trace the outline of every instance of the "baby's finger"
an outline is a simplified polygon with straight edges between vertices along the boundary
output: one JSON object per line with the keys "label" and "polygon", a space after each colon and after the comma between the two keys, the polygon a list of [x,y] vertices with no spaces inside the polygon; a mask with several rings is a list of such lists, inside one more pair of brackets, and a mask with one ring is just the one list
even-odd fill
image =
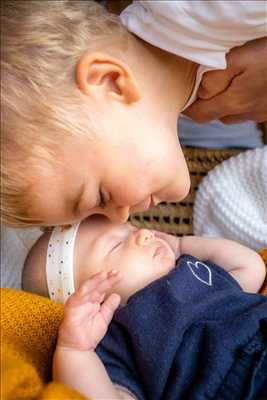
{"label": "baby's finger", "polygon": [[96,289],[94,290],[89,294],[88,295],[88,301],[102,303],[104,299],[105,295],[105,293],[102,293],[100,292]]}
{"label": "baby's finger", "polygon": [[121,280],[122,276],[121,272],[115,269],[114,269],[108,272],[108,279],[111,285],[114,285],[112,284],[119,282],[117,281]]}
{"label": "baby's finger", "polygon": [[100,308],[100,304],[98,303],[94,303],[89,302],[81,304],[79,306],[74,308],[72,307],[67,307],[65,310],[64,316],[65,320],[72,324],[76,325],[77,323],[81,323],[88,320],[88,318],[93,318],[99,310]]}
{"label": "baby's finger", "polygon": [[[83,289],[85,294],[89,294],[88,295],[90,301],[99,301],[99,298],[109,290],[116,283],[121,279],[121,275],[119,271],[115,270],[111,270],[113,271],[105,272],[101,273],[102,279],[98,280],[93,290],[86,289],[92,285],[91,284],[90,280],[85,281],[83,285],[84,289]],[[99,297],[96,298],[96,290],[99,294]]]}
{"label": "baby's finger", "polygon": [[83,284],[69,297],[65,304],[65,308],[67,306],[79,306],[88,302],[89,300],[88,292],[86,287]]}
{"label": "baby's finger", "polygon": [[107,273],[107,278],[101,282],[99,284],[96,289],[98,292],[102,294],[106,292],[112,288],[115,284],[119,282],[119,281],[122,277],[120,272],[116,270],[112,270]]}
{"label": "baby's finger", "polygon": [[[107,279],[107,273],[105,272],[100,272],[102,273],[97,273],[96,275],[82,283],[82,284],[71,297],[70,300],[69,298],[71,304],[73,305],[77,303],[85,303],[89,301],[89,300],[93,301],[97,301],[97,299],[93,300],[95,299],[90,299],[90,294],[94,292],[95,294],[95,288],[103,281]],[[98,296],[94,295],[93,298],[97,297]]]}
{"label": "baby's finger", "polygon": [[102,293],[98,292],[95,288],[95,290],[82,296],[80,300],[80,304],[83,304],[88,302],[97,303],[102,303],[103,299],[104,301],[105,293]]}
{"label": "baby's finger", "polygon": [[106,281],[112,281],[110,282],[116,281],[119,274],[119,272],[115,270],[111,270],[113,271],[105,272],[101,272],[97,274],[91,278],[85,281],[82,285],[83,289],[82,290],[84,294],[92,292],[92,290],[96,289],[102,291],[107,286]]}
{"label": "baby's finger", "polygon": [[83,282],[82,286],[84,294],[90,292],[96,288],[97,287],[104,281],[107,279],[107,272],[100,272],[98,273],[89,279],[88,279],[84,282]]}
{"label": "baby's finger", "polygon": [[100,311],[107,324],[109,324],[112,319],[113,316],[120,303],[121,299],[119,295],[114,293],[110,295],[101,306]]}
{"label": "baby's finger", "polygon": [[104,299],[106,291],[110,290],[111,287],[121,279],[121,274],[117,270],[113,270],[108,272],[102,272],[97,274],[92,278],[85,281],[78,289],[68,300],[68,304],[72,306],[79,305],[89,302],[99,302],[101,303]]}

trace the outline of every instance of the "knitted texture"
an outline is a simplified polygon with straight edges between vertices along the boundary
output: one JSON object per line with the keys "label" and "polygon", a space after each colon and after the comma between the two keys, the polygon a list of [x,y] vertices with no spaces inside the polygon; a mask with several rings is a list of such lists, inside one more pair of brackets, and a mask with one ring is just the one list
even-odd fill
{"label": "knitted texture", "polygon": [[244,152],[223,162],[208,173],[200,185],[196,197],[193,214],[193,224],[194,234],[228,238],[237,241],[257,250],[267,246],[267,146]]}
{"label": "knitted texture", "polygon": [[54,382],[48,385],[46,384],[51,378],[52,355],[54,350],[58,328],[63,316],[63,307],[45,298],[18,290],[10,289],[1,289],[1,399],[6,400],[29,400],[33,399],[54,400],[81,400],[86,398],[77,392],[64,385]]}

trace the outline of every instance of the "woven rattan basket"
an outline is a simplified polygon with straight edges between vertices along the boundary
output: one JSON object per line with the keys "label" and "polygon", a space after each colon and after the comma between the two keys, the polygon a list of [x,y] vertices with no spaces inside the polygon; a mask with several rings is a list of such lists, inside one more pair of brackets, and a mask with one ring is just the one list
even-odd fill
{"label": "woven rattan basket", "polygon": [[136,213],[130,217],[131,221],[135,226],[148,228],[162,231],[179,236],[192,234],[193,232],[192,222],[193,206],[198,187],[203,177],[213,168],[218,164],[230,157],[238,154],[241,150],[219,150],[192,148],[188,148],[184,147],[183,149],[190,173],[191,181],[191,187],[188,195],[181,203],[162,203],[157,207],[143,213]]}
{"label": "woven rattan basket", "polygon": [[[183,149],[188,166],[191,178],[191,187],[188,195],[181,203],[162,203],[157,207],[143,213],[136,213],[130,217],[131,222],[136,226],[159,230],[162,231],[179,236],[188,235],[193,234],[193,207],[196,194],[200,183],[203,178],[210,170],[223,161],[245,150],[237,149],[229,149],[221,150],[192,148],[184,147]],[[266,126],[261,126],[265,143],[267,143],[267,131]]]}

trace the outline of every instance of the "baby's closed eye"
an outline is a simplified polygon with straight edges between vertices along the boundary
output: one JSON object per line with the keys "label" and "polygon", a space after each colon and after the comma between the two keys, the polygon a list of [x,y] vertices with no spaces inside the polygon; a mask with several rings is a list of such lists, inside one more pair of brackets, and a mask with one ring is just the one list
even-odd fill
{"label": "baby's closed eye", "polygon": [[116,244],[113,244],[109,253],[110,253],[114,251],[119,248],[122,243],[122,240],[119,240],[121,241],[114,243]]}

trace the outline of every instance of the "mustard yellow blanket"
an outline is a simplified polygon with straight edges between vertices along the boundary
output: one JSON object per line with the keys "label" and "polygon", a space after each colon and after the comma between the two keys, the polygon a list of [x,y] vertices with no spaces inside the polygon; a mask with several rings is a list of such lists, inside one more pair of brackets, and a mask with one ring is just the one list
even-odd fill
{"label": "mustard yellow blanket", "polygon": [[1,399],[6,400],[29,400],[33,399],[52,400],[83,400],[86,398],[68,387],[59,383],[47,383],[50,379],[52,355],[54,349],[58,327],[63,315],[63,307],[45,298],[18,290],[6,289],[1,289]]}
{"label": "mustard yellow blanket", "polygon": [[[86,398],[77,392],[66,386],[58,383],[48,383],[51,379],[51,362],[56,340],[57,331],[63,316],[63,306],[57,304],[45,298],[18,290],[6,289],[1,289],[1,399],[6,400],[30,400],[34,399],[51,400],[81,400]],[[267,296],[267,282],[266,280],[261,292]],[[267,265],[267,248],[261,254]]]}

